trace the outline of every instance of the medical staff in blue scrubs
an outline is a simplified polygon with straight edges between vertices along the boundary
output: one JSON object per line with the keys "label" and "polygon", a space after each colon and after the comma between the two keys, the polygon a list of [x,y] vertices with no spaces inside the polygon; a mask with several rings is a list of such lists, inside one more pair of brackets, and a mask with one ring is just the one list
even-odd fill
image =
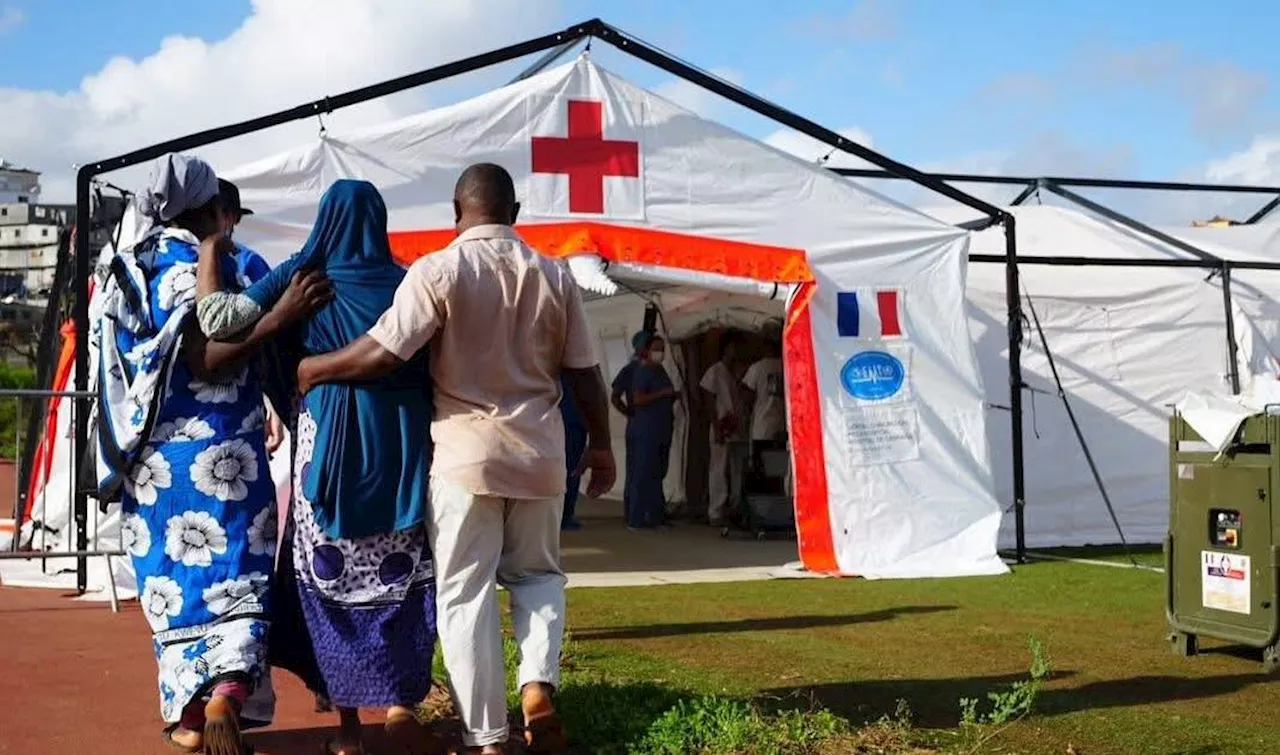
{"label": "medical staff in blue scrubs", "polygon": [[628,466],[626,485],[630,495],[627,526],[633,530],[647,530],[666,524],[666,507],[664,483],[667,474],[673,434],[673,409],[679,394],[662,364],[665,353],[665,341],[660,337],[650,335],[643,342],[643,357],[634,370],[631,395],[632,416],[627,426]]}
{"label": "medical staff in blue scrubs", "polygon": [[[612,382],[611,402],[615,409],[627,418],[626,424],[629,428],[634,409],[631,399],[633,379],[636,368],[643,360],[643,351],[653,336],[652,332],[642,330],[634,334],[632,340],[633,356],[617,374]],[[630,481],[633,475],[631,469],[631,460],[633,455],[630,445],[630,433],[626,437],[624,484],[623,491],[624,520],[630,521]]]}

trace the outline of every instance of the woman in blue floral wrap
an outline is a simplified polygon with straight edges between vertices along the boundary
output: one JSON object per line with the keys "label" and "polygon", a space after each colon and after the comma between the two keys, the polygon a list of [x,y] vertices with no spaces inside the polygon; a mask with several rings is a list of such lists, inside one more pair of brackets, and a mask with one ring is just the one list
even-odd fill
{"label": "woman in blue floral wrap", "polygon": [[[240,728],[269,723],[275,706],[267,665],[269,583],[275,548],[275,492],[264,443],[264,405],[253,358],[267,340],[323,302],[326,294],[318,277],[294,281],[286,295],[249,336],[234,344],[211,344],[201,337],[194,317],[198,247],[216,238],[222,221],[216,176],[205,162],[178,154],[161,159],[149,188],[138,197],[138,210],[154,224],[138,243],[111,258],[95,335],[98,351],[97,470],[99,494],[103,501],[120,501],[124,509],[122,547],[131,555],[137,576],[140,602],[153,634],[166,741],[178,750],[216,755],[241,755]],[[228,276],[235,276],[235,261],[227,256]]]}

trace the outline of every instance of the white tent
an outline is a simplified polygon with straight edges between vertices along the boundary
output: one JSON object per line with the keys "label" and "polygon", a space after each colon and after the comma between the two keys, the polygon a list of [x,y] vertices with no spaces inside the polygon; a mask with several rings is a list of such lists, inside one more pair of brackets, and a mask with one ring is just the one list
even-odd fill
{"label": "white tent", "polygon": [[[522,203],[520,231],[541,251],[558,256],[597,255],[611,264],[607,275],[640,283],[683,284],[662,296],[787,292],[785,348],[801,558],[810,569],[881,578],[1004,573],[994,547],[1000,514],[993,495],[981,386],[963,311],[963,282],[968,234],[695,115],[604,71],[584,56],[577,61],[463,103],[350,134],[329,133],[314,143],[225,173],[257,214],[243,224],[240,237],[276,262],[297,248],[308,232],[319,196],[338,177],[365,178],[379,186],[388,205],[393,247],[405,262],[444,247],[452,236],[451,188],[463,166],[479,161],[497,162],[512,171]],[[641,324],[607,303],[593,306],[603,353],[616,358],[618,338]],[[715,305],[738,316],[749,307]],[[760,302],[761,316],[782,307]]]}
{"label": "white tent", "polygon": [[[1198,267],[1065,266],[1024,263],[1019,268],[1023,287],[1024,349],[1022,355],[1027,544],[1032,547],[1113,543],[1119,538],[1061,399],[1030,310],[1037,315],[1062,384],[1128,541],[1159,542],[1166,532],[1168,516],[1168,421],[1172,406],[1190,390],[1230,395],[1225,306],[1219,278]],[[1098,260],[1191,260],[1190,254],[1111,221],[1068,208],[1049,206],[1013,207],[1020,257],[1085,257]],[[988,423],[998,497],[1007,512],[1013,501],[1007,384],[1007,317],[1004,264],[971,263],[967,287],[970,322],[989,403]],[[1239,271],[1232,280],[1240,380],[1274,373],[1276,295],[1280,295],[1280,274]],[[1226,259],[1260,258],[1277,237],[1257,228],[1237,235],[1215,229],[1163,229]],[[974,233],[971,254],[1005,255],[1005,237],[1001,227]],[[938,210],[931,213],[957,223],[974,218],[971,211]],[[1006,512],[1000,538],[1002,546],[1013,543],[1013,517]],[[1231,236],[1253,240],[1250,249],[1234,248],[1220,241]],[[1221,242],[1209,248],[1207,238]]]}

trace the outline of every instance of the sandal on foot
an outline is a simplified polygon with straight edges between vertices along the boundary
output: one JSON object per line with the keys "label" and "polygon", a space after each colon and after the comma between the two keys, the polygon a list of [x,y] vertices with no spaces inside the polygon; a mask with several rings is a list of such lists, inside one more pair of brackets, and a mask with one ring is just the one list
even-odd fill
{"label": "sandal on foot", "polygon": [[560,753],[567,747],[567,740],[561,720],[558,714],[554,712],[548,712],[536,716],[527,720],[524,728],[524,736],[527,752],[540,755],[548,753]]}
{"label": "sandal on foot", "polygon": [[428,750],[428,739],[426,729],[416,717],[408,712],[388,717],[384,725],[385,736],[396,755],[420,755]]}
{"label": "sandal on foot", "polygon": [[363,745],[359,745],[352,748],[340,745],[338,739],[330,739],[324,743],[322,755],[367,755]]}
{"label": "sandal on foot", "polygon": [[214,698],[206,707],[206,721],[204,729],[204,755],[244,755],[253,752],[242,739],[239,723],[239,715],[234,704],[222,698]]}
{"label": "sandal on foot", "polygon": [[189,755],[196,755],[203,751],[203,744],[194,747],[182,744],[173,738],[174,733],[180,728],[180,724],[171,724],[162,730],[161,736],[166,745],[175,752],[182,753]]}

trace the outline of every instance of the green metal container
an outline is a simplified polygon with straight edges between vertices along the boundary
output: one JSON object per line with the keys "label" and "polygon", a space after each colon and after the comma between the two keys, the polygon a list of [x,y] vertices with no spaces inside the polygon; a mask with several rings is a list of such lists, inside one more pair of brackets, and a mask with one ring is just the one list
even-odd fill
{"label": "green metal container", "polygon": [[1176,412],[1170,423],[1170,528],[1164,544],[1166,572],[1166,613],[1175,652],[1187,656],[1196,655],[1198,637],[1203,636],[1263,649],[1264,666],[1269,673],[1280,666],[1277,643],[1280,638],[1280,518],[1275,494],[1280,493],[1280,415],[1261,414],[1248,418],[1242,425],[1232,444],[1219,456]]}

